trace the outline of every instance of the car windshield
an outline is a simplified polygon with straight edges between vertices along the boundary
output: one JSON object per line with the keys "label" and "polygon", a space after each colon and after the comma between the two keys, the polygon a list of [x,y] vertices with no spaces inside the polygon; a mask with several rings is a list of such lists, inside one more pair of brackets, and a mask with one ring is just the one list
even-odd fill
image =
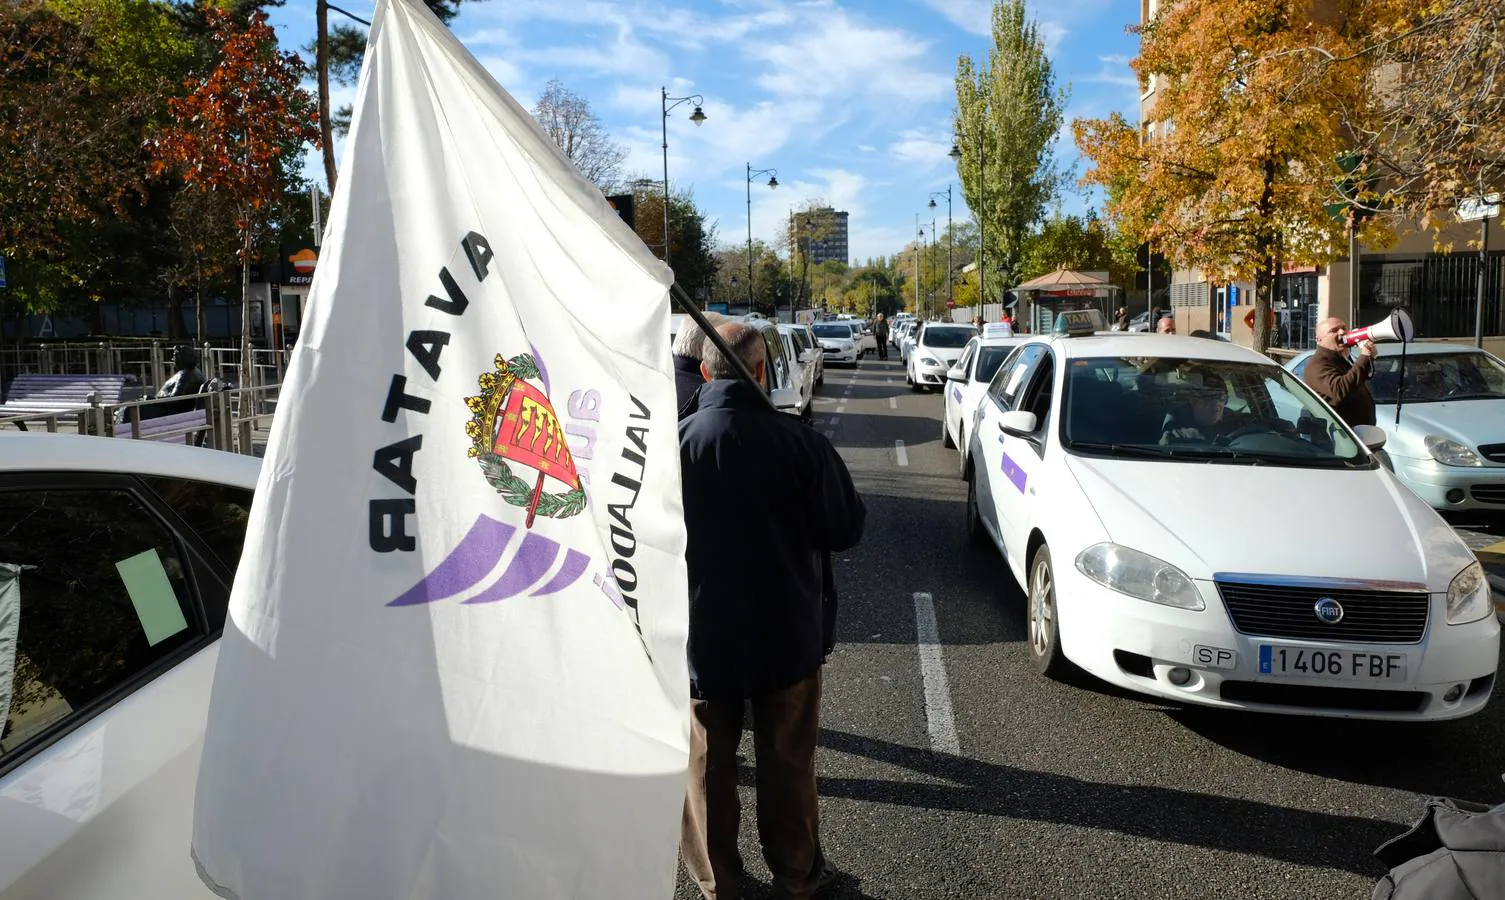
{"label": "car windshield", "polygon": [[852,335],[851,330],[848,326],[839,324],[818,324],[811,327],[817,337],[838,338],[843,338],[850,339]]}
{"label": "car windshield", "polygon": [[1003,362],[1016,348],[1012,345],[1002,347],[988,347],[981,350],[978,359],[975,376],[976,381],[986,383],[990,382]]}
{"label": "car windshield", "polygon": [[1395,404],[1398,396],[1406,403],[1505,398],[1505,366],[1484,352],[1431,353],[1410,355],[1405,362],[1403,391],[1399,356],[1384,356],[1376,359],[1374,375],[1370,385],[1376,403]]}
{"label": "car windshield", "polygon": [[976,329],[966,326],[932,326],[925,329],[921,334],[921,342],[928,347],[948,349],[962,348],[969,341],[977,335]]}
{"label": "car windshield", "polygon": [[1374,463],[1349,431],[1297,377],[1272,363],[1157,357],[1104,357],[1071,360],[1063,402],[1062,439],[1069,452],[1097,456],[1316,467],[1369,467]]}

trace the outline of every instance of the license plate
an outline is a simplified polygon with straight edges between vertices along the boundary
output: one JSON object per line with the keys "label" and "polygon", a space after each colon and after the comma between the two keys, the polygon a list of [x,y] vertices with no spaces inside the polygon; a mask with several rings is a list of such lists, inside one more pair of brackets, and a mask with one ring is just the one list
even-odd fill
{"label": "license plate", "polygon": [[1356,680],[1401,681],[1406,678],[1406,655],[1399,653],[1381,653],[1365,651],[1325,650],[1261,645],[1259,649],[1259,672],[1266,675],[1310,677]]}

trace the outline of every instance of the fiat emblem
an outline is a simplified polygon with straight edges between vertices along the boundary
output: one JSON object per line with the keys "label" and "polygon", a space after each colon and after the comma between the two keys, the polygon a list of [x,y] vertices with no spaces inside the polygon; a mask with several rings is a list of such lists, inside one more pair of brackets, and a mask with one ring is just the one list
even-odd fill
{"label": "fiat emblem", "polygon": [[1317,601],[1314,607],[1314,611],[1317,618],[1325,624],[1336,624],[1342,621],[1345,613],[1343,607],[1334,599],[1330,597],[1323,597]]}

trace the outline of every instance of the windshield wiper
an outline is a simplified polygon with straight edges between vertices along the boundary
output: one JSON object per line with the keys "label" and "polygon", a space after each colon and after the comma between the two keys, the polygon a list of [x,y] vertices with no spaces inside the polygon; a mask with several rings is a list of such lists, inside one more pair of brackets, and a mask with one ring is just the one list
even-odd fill
{"label": "windshield wiper", "polygon": [[1115,443],[1083,441],[1070,441],[1068,449],[1097,453],[1105,453],[1117,455],[1162,459],[1171,458],[1175,454],[1168,449],[1156,446],[1123,444]]}
{"label": "windshield wiper", "polygon": [[1174,458],[1214,461],[1230,461],[1258,465],[1264,461],[1268,461],[1271,457],[1229,448],[1209,448],[1181,445],[1172,445],[1169,449]]}
{"label": "windshield wiper", "polygon": [[1498,393],[1490,392],[1481,392],[1477,393],[1450,395],[1439,398],[1440,400],[1445,401],[1487,399],[1500,399],[1505,396]]}

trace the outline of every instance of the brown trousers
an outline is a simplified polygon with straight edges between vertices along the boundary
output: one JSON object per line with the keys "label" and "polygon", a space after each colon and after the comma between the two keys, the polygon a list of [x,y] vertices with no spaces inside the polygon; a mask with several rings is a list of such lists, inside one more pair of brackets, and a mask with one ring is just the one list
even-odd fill
{"label": "brown trousers", "polygon": [[[774,896],[783,900],[806,900],[829,874],[820,846],[814,755],[819,725],[820,670],[789,688],[751,700],[756,772],[757,823],[762,852],[773,877]],[[740,817],[737,752],[742,736],[744,701],[692,700],[690,777],[682,824],[681,851],[686,867],[707,900],[736,900],[745,874],[738,844]]]}

